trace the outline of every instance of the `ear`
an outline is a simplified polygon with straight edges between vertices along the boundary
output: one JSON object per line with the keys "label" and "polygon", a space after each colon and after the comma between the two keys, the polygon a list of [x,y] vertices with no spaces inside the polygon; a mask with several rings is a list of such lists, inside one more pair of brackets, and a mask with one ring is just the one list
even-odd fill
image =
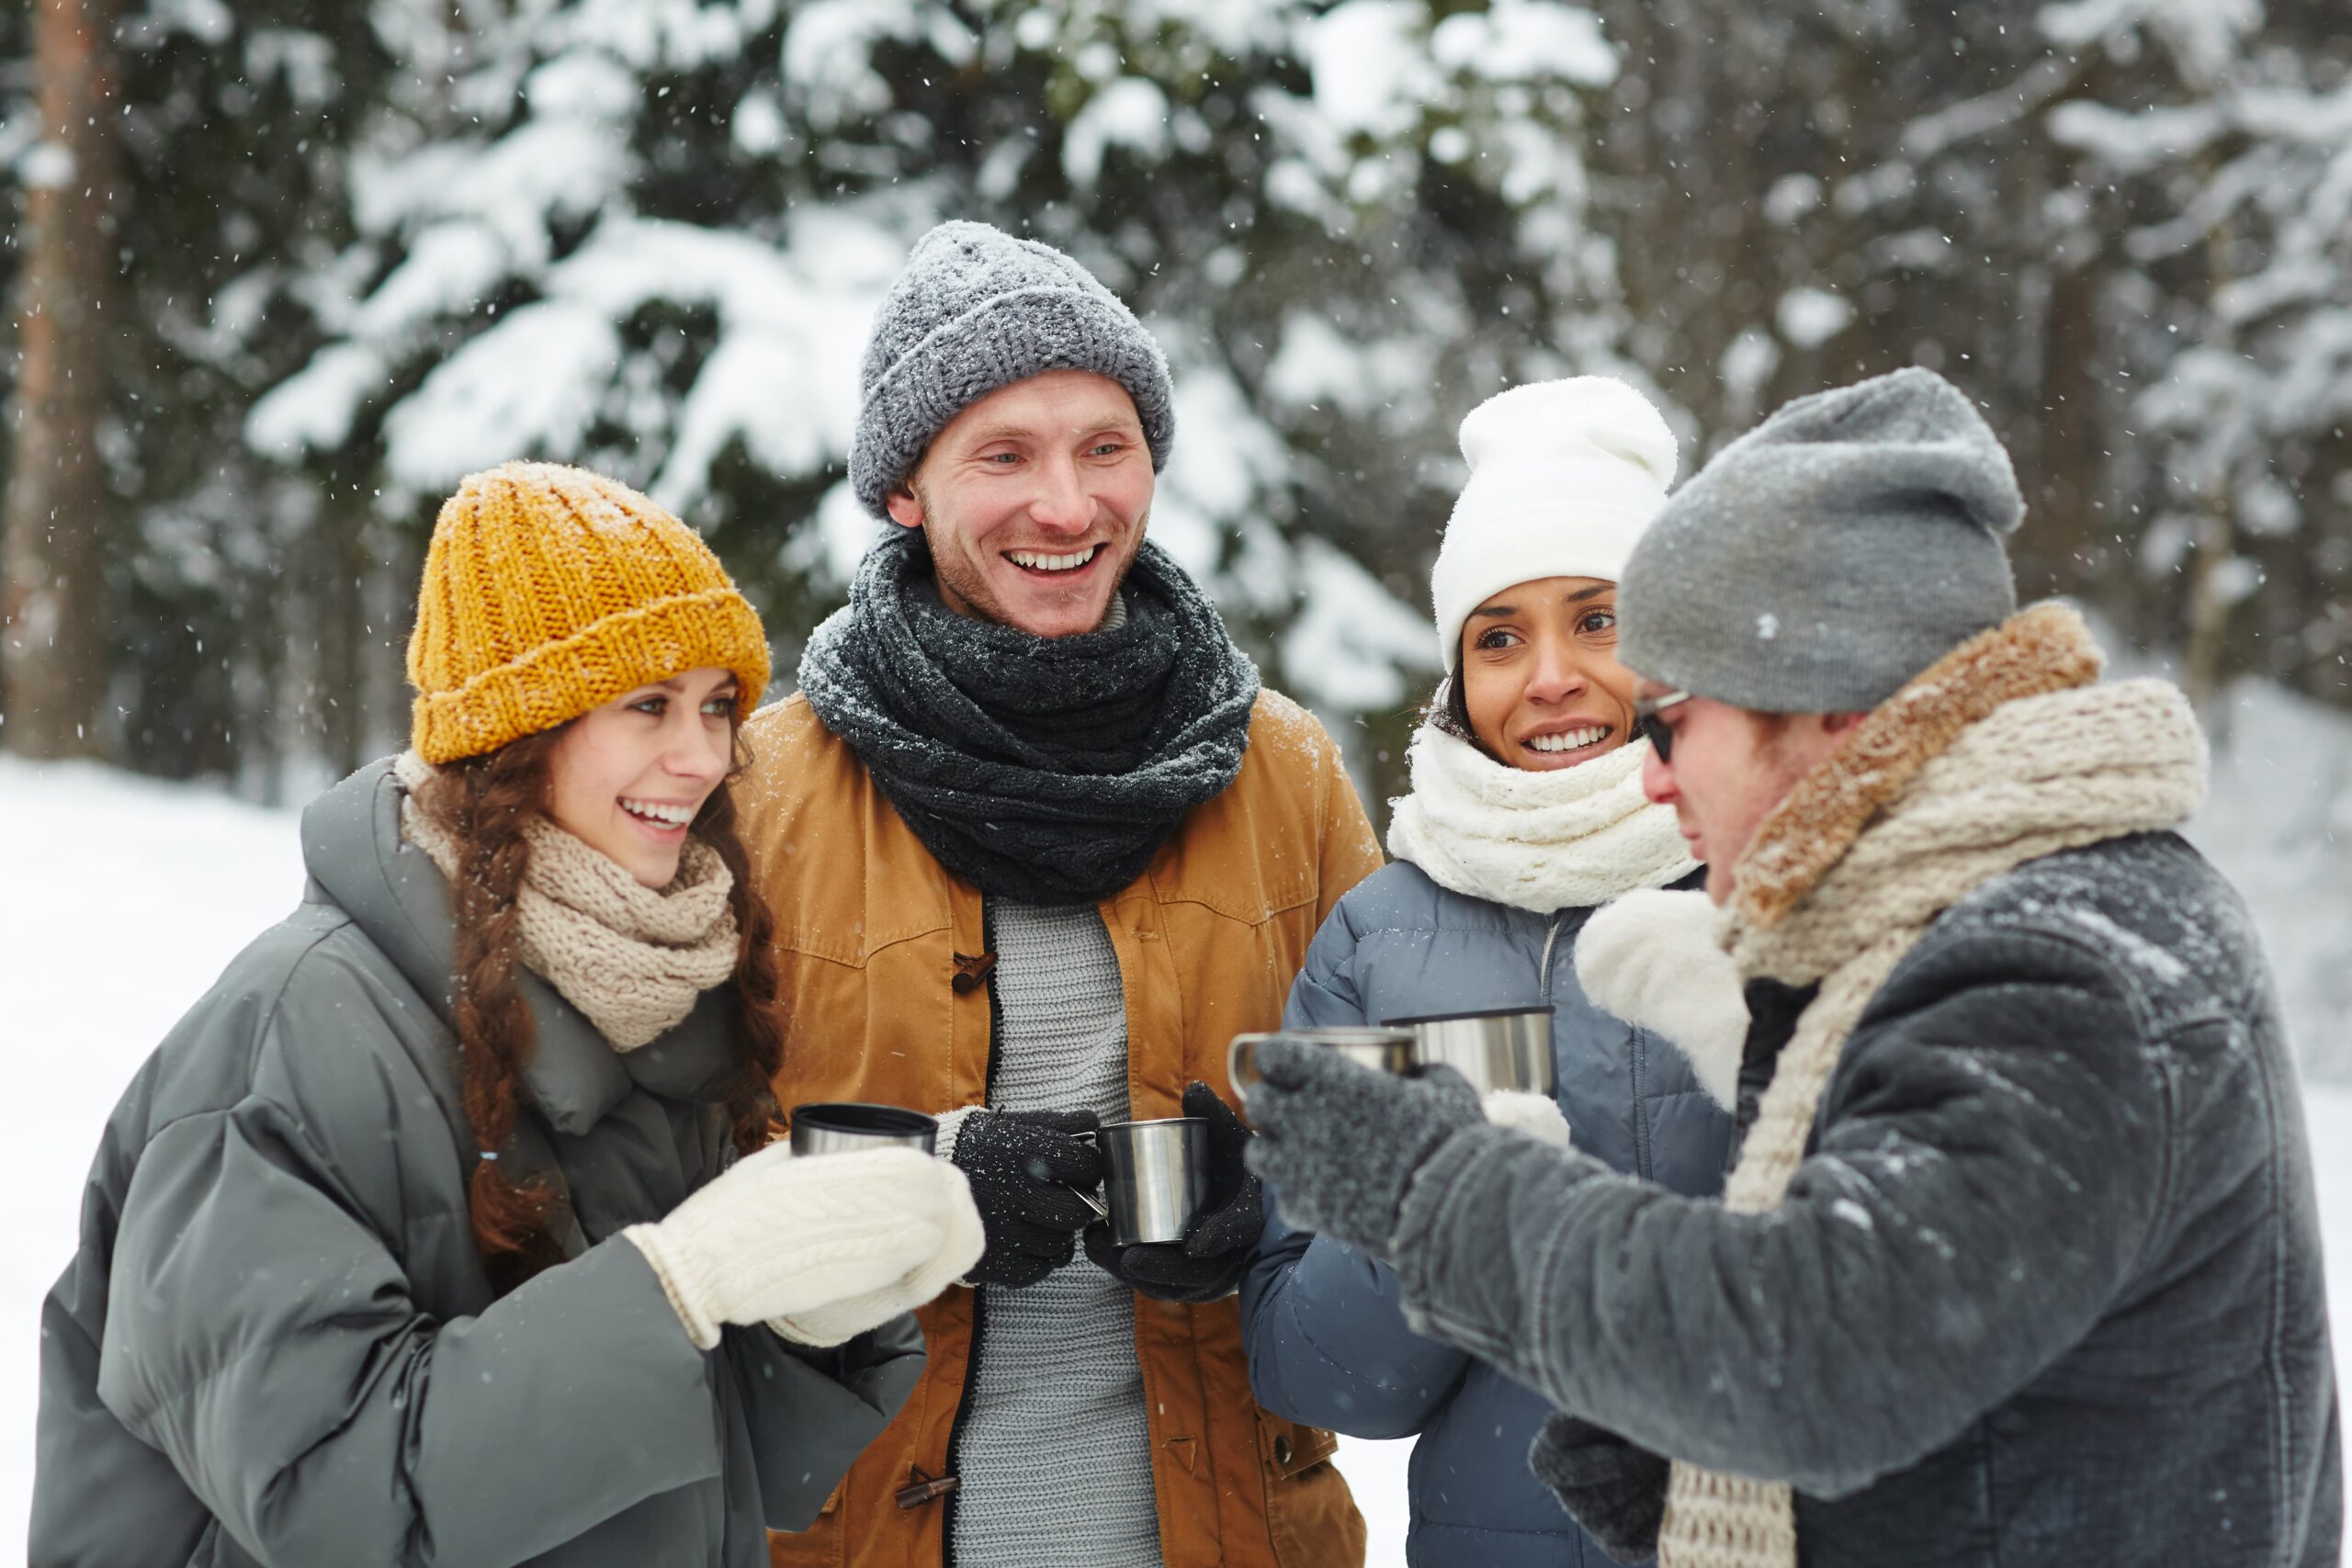
{"label": "ear", "polygon": [[910,488],[900,487],[888,492],[885,499],[886,509],[891,521],[900,525],[911,528],[920,527],[924,520],[924,508]]}

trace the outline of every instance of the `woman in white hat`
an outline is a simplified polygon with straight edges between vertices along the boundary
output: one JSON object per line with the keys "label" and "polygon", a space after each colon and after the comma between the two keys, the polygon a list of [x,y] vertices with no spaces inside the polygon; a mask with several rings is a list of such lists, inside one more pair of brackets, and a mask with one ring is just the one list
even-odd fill
{"label": "woman in white hat", "polygon": [[[1632,673],[1616,660],[1615,577],[1662,503],[1676,464],[1674,438],[1655,407],[1623,381],[1590,377],[1514,387],[1478,406],[1460,430],[1471,478],[1452,513],[1431,580],[1445,677],[1410,748],[1411,793],[1393,803],[1390,864],[1346,895],[1319,932],[1287,1002],[1286,1026],[1336,1026],[1518,1008],[1552,1012],[1555,1095],[1492,1095],[1488,1115],[1575,1145],[1620,1168],[1692,1195],[1719,1190],[1732,1120],[1678,1051],[1598,1010],[1579,987],[1572,954],[1593,909],[1631,892],[1695,885],[1700,874],[1670,810],[1644,796]],[[1272,1213],[1260,1259],[1241,1288],[1253,1383],[1261,1403],[1280,1414],[1369,1438],[1420,1434],[1411,1463],[1410,1562],[1546,1566],[1594,1561],[1595,1547],[1527,1468],[1529,1444],[1549,1411],[1540,1397],[1460,1352],[1412,1334],[1402,1320],[1394,1274],[1337,1242],[1292,1229]]]}

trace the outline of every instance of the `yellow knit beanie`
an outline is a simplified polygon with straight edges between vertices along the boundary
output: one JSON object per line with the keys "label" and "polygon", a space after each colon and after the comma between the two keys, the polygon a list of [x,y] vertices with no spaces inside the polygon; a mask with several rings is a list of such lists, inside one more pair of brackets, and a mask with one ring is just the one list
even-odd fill
{"label": "yellow knit beanie", "polygon": [[480,754],[557,726],[640,686],[702,666],[728,670],[740,682],[740,712],[750,713],[770,677],[770,657],[759,618],[699,536],[650,499],[614,480],[577,468],[514,461],[465,478],[439,512],[424,568],[406,669],[415,689],[412,746],[434,765]]}

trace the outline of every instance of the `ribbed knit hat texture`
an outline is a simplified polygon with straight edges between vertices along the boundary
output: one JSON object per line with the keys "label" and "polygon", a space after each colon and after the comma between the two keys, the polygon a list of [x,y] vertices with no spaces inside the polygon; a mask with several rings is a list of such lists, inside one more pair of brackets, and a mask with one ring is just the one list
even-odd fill
{"label": "ribbed knit hat texture", "polygon": [[1984,419],[1962,391],[1931,371],[1915,367],[1792,400],[1721,452],[1675,494],[1636,547],[1621,578],[1619,659],[1643,677],[1751,710],[1778,713],[1868,712],[1960,644],[2016,612],[2015,582],[2001,538],[2019,525],[2024,507],[2009,459]]}
{"label": "ribbed knit hat texture", "polygon": [[1597,375],[1517,386],[1487,399],[1463,420],[1459,442],[1471,474],[1452,512],[1432,572],[1431,594],[1444,668],[1451,671],[1459,658],[1463,628],[1471,611],[1505,588],[1554,576],[1617,581],[1635,542],[1663,505],[1677,465],[1676,440],[1658,411],[1633,386]]}
{"label": "ribbed knit hat texture", "polygon": [[1174,427],[1170,376],[1162,351],[1128,308],[1070,256],[1043,243],[1012,237],[985,223],[958,220],[939,225],[918,241],[878,310],[861,370],[861,405],[851,452],[850,476],[856,497],[876,518],[887,518],[886,498],[906,481],[938,432],[967,406],[995,390],[1047,371],[1076,368],[1121,382],[1136,404],[1156,471],[1165,466]]}
{"label": "ribbed knit hat texture", "polygon": [[515,739],[553,728],[636,688],[698,667],[727,669],[740,682],[740,712],[755,706],[771,673],[769,654],[760,619],[698,535],[661,506],[626,485],[574,467],[514,461],[466,478],[441,508],[428,550],[406,661],[413,703],[412,745],[435,765],[491,751]]}

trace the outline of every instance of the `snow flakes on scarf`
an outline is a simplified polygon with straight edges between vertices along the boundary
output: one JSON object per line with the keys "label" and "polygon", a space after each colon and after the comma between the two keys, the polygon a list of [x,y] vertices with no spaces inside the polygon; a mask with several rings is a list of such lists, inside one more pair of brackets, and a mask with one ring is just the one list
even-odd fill
{"label": "snow flakes on scarf", "polygon": [[1647,802],[1639,779],[1648,743],[1641,739],[1563,771],[1532,772],[1510,768],[1430,722],[1417,731],[1408,752],[1413,792],[1393,802],[1389,848],[1451,891],[1545,915],[1566,908],[1596,906],[1636,889],[1664,887],[1695,869],[1671,809]]}
{"label": "snow flakes on scarf", "polygon": [[1142,545],[1123,587],[1127,615],[1091,633],[1050,639],[952,612],[938,599],[928,547],[918,530],[895,530],[864,558],[848,603],[812,634],[798,678],[816,716],[854,750],[910,829],[942,864],[990,895],[1046,906],[1096,902],[1132,883],[1192,808],[1221,794],[1240,769],[1260,678],[1196,584],[1155,544]]}

